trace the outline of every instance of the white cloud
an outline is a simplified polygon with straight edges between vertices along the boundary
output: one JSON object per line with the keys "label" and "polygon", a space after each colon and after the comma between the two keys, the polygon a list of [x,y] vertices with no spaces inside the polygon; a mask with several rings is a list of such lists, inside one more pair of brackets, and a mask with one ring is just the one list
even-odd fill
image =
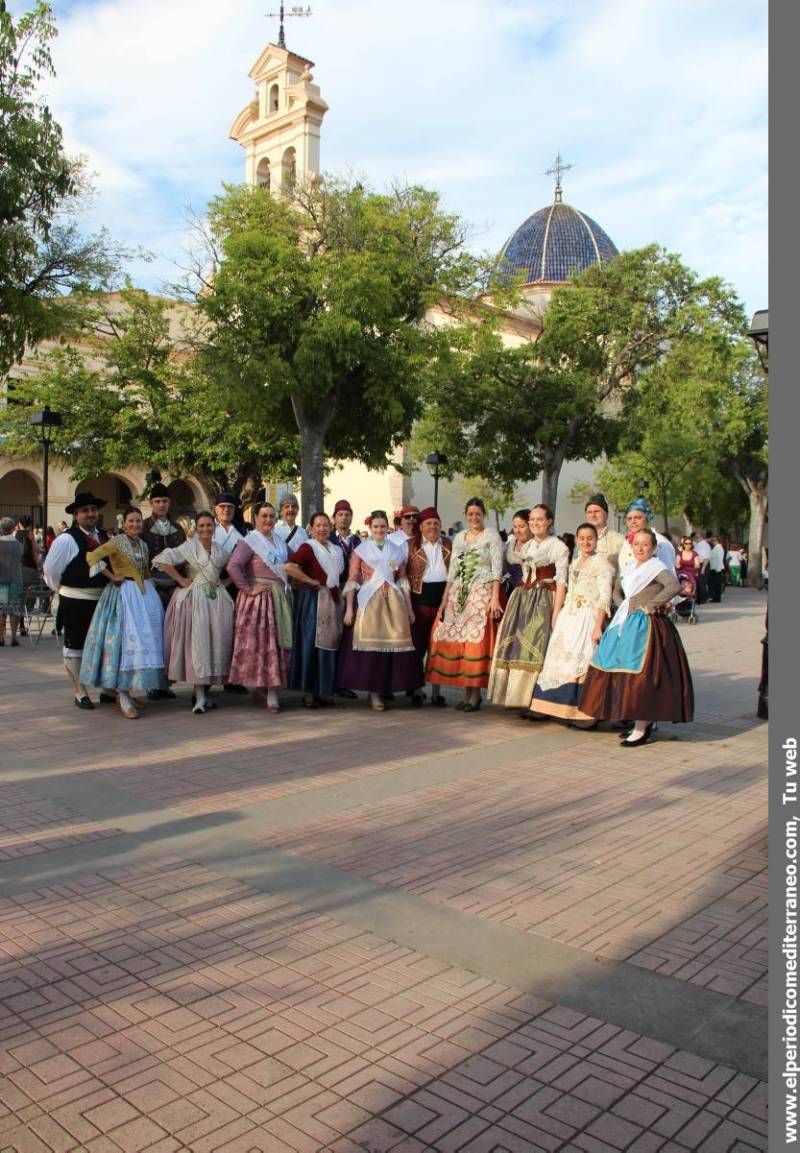
{"label": "white cloud", "polygon": [[[766,301],[766,4],[740,0],[652,0],[637,6],[622,0],[437,0],[314,0],[312,19],[286,21],[289,46],[316,61],[315,76],[331,109],[323,125],[323,167],[358,170],[379,186],[398,174],[439,187],[448,206],[474,222],[479,246],[498,248],[521,221],[551,199],[552,183],[543,174],[558,149],[577,166],[564,178],[565,198],[598,221],[621,248],[658,240],[706,275],[715,273],[732,282],[752,310]],[[209,0],[86,0],[60,7],[60,36],[54,47],[58,78],[51,86],[52,103],[73,150],[86,152],[99,176],[94,218],[109,224],[123,238],[156,250],[162,264],[177,255],[184,229],[182,205],[202,206],[223,181],[243,178],[243,154],[227,135],[234,117],[252,95],[248,71],[277,24],[264,18],[265,0],[242,0],[225,7]]]}

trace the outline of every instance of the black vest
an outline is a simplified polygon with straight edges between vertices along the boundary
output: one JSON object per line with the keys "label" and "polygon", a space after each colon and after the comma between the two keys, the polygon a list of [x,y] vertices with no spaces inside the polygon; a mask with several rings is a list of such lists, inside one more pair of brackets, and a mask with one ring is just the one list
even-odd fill
{"label": "black vest", "polygon": [[[67,532],[76,542],[78,549],[78,554],[65,568],[61,577],[61,584],[68,587],[76,588],[99,587],[104,588],[108,582],[102,572],[92,577],[89,572],[89,566],[86,560],[86,554],[90,550],[86,534],[74,523]],[[106,542],[108,538],[106,533],[97,528],[94,535],[101,544]]]}

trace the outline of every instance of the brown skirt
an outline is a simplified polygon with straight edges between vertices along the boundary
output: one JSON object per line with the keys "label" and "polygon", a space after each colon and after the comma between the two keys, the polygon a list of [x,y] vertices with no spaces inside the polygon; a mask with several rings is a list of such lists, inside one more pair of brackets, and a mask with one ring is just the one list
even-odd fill
{"label": "brown skirt", "polygon": [[580,712],[597,719],[687,722],[693,720],[694,702],[692,678],[685,652],[675,626],[664,616],[652,615],[650,634],[643,665],[639,672],[607,671],[589,665],[579,702]]}

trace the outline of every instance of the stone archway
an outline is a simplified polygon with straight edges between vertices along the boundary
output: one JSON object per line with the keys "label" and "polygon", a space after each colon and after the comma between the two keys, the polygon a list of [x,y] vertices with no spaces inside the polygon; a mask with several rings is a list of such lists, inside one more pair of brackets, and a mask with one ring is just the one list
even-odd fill
{"label": "stone archway", "polygon": [[134,481],[114,473],[108,473],[101,476],[88,478],[80,482],[75,489],[76,494],[90,492],[98,498],[107,502],[100,511],[100,523],[103,528],[117,528],[117,517],[127,505],[134,503],[136,488]]}
{"label": "stone archway", "polygon": [[0,516],[12,516],[15,520],[22,515],[31,516],[37,524],[41,519],[41,479],[27,468],[12,467],[0,477]]}

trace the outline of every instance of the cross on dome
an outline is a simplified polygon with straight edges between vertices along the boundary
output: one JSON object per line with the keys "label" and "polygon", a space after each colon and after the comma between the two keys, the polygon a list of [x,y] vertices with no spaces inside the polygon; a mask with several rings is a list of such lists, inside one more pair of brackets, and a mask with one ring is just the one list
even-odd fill
{"label": "cross on dome", "polygon": [[279,27],[278,46],[286,50],[285,31],[284,24],[286,16],[293,17],[308,17],[312,15],[312,11],[309,5],[305,9],[301,6],[293,6],[287,15],[285,12],[285,6],[283,0],[281,0],[279,12],[269,12],[265,14],[268,18],[279,18]]}
{"label": "cross on dome", "polygon": [[556,177],[555,194],[554,198],[556,203],[561,203],[562,199],[562,194],[561,177],[563,173],[573,168],[573,164],[563,162],[559,151],[552,167],[545,171],[545,175],[553,175]]}

